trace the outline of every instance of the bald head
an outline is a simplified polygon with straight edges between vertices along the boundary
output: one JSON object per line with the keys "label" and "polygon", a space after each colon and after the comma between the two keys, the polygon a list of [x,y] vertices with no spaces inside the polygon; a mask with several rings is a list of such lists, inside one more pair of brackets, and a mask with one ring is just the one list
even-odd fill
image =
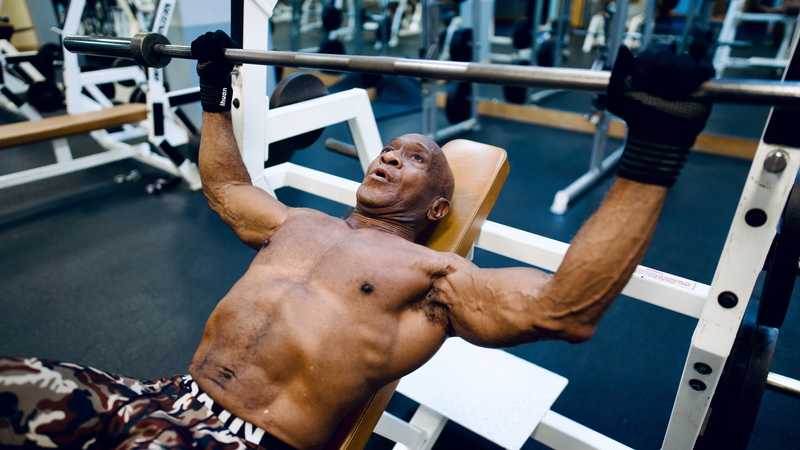
{"label": "bald head", "polygon": [[441,220],[449,211],[449,206],[454,190],[454,178],[445,154],[436,142],[421,134],[405,134],[390,141],[382,150],[380,154],[368,167],[364,180],[357,193],[358,209],[372,215],[422,226]]}
{"label": "bald head", "polygon": [[454,188],[454,178],[445,154],[439,145],[434,141],[423,134],[411,133],[400,136],[396,139],[406,142],[415,142],[427,148],[431,155],[431,164],[428,171],[428,178],[431,189],[436,195],[452,200]]}

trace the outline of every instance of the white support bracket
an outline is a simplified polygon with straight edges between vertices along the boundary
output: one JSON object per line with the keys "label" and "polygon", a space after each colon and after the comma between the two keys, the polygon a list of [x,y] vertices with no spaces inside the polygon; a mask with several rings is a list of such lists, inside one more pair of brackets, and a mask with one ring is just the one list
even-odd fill
{"label": "white support bracket", "polygon": [[345,91],[298,103],[270,110],[267,119],[270,129],[268,142],[275,142],[283,139],[342,122],[347,122],[352,135],[362,169],[365,170],[371,161],[379,154],[382,144],[367,92],[362,89],[355,88]]}
{"label": "white support bracket", "polygon": [[[712,399],[758,277],[775,234],[779,220],[800,165],[800,149],[781,148],[789,155],[787,167],[780,173],[771,173],[765,170],[764,162],[768,155],[780,148],[761,142],[756,153],[744,188],[710,289],[691,342],[663,445],[664,450],[674,450],[692,448],[704,423]],[[701,374],[694,368],[696,363],[703,363],[711,368],[711,374]],[[721,295],[736,299],[733,306],[721,300]]]}

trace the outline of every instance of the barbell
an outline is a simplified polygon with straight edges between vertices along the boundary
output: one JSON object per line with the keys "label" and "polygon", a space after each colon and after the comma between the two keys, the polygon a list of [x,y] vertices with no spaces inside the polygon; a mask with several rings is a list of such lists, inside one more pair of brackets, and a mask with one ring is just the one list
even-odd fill
{"label": "barbell", "polygon": [[[505,85],[540,87],[602,92],[607,89],[611,72],[577,69],[445,61],[373,56],[338,55],[281,51],[266,51],[230,48],[225,50],[225,58],[232,63],[300,67],[335,71],[368,73]],[[140,33],[131,38],[72,35],[63,39],[63,46],[71,52],[91,55],[134,59],[141,65],[149,67],[162,67],[168,64],[172,58],[195,59],[189,46],[171,44],[165,36],[155,33]],[[766,80],[744,80],[716,79],[705,82],[698,91],[697,95],[704,96],[715,102],[727,102],[795,106],[800,106],[800,82],[782,82]]]}

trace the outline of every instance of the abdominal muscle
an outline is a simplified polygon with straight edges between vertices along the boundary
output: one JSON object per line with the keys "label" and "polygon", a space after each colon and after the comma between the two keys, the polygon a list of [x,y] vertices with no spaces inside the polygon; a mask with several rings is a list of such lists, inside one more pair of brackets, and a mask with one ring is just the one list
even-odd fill
{"label": "abdominal muscle", "polygon": [[358,320],[347,301],[314,284],[279,275],[270,275],[263,267],[253,266],[219,304],[208,320],[203,338],[193,358],[190,371],[202,389],[230,412],[262,428],[295,447],[311,448],[321,445],[332,435],[342,417],[365,400],[387,381],[380,376],[394,345],[392,326],[397,320],[387,311],[370,317],[368,321]]}

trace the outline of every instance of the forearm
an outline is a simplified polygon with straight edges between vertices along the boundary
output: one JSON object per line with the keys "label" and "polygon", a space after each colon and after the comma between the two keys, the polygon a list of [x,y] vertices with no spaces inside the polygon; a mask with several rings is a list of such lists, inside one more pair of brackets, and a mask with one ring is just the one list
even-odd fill
{"label": "forearm", "polygon": [[232,183],[237,184],[252,184],[251,179],[242,160],[235,137],[231,120],[230,113],[215,113],[203,112],[203,120],[199,156],[199,168],[204,188],[216,189],[217,187]]}
{"label": "forearm", "polygon": [[283,222],[287,216],[288,209],[265,191],[252,185],[251,179],[243,163],[234,135],[229,113],[214,113],[204,112],[199,161],[203,190],[209,205],[233,230],[242,241],[254,248],[260,248],[264,240],[270,236]]}
{"label": "forearm", "polygon": [[620,178],[615,181],[601,206],[581,228],[573,240],[560,267],[538,296],[545,315],[545,320],[561,331],[564,338],[577,341],[584,340],[591,336],[597,323],[614,298],[622,291],[636,267],[640,262],[655,229],[668,190],[664,187],[640,183]]}

